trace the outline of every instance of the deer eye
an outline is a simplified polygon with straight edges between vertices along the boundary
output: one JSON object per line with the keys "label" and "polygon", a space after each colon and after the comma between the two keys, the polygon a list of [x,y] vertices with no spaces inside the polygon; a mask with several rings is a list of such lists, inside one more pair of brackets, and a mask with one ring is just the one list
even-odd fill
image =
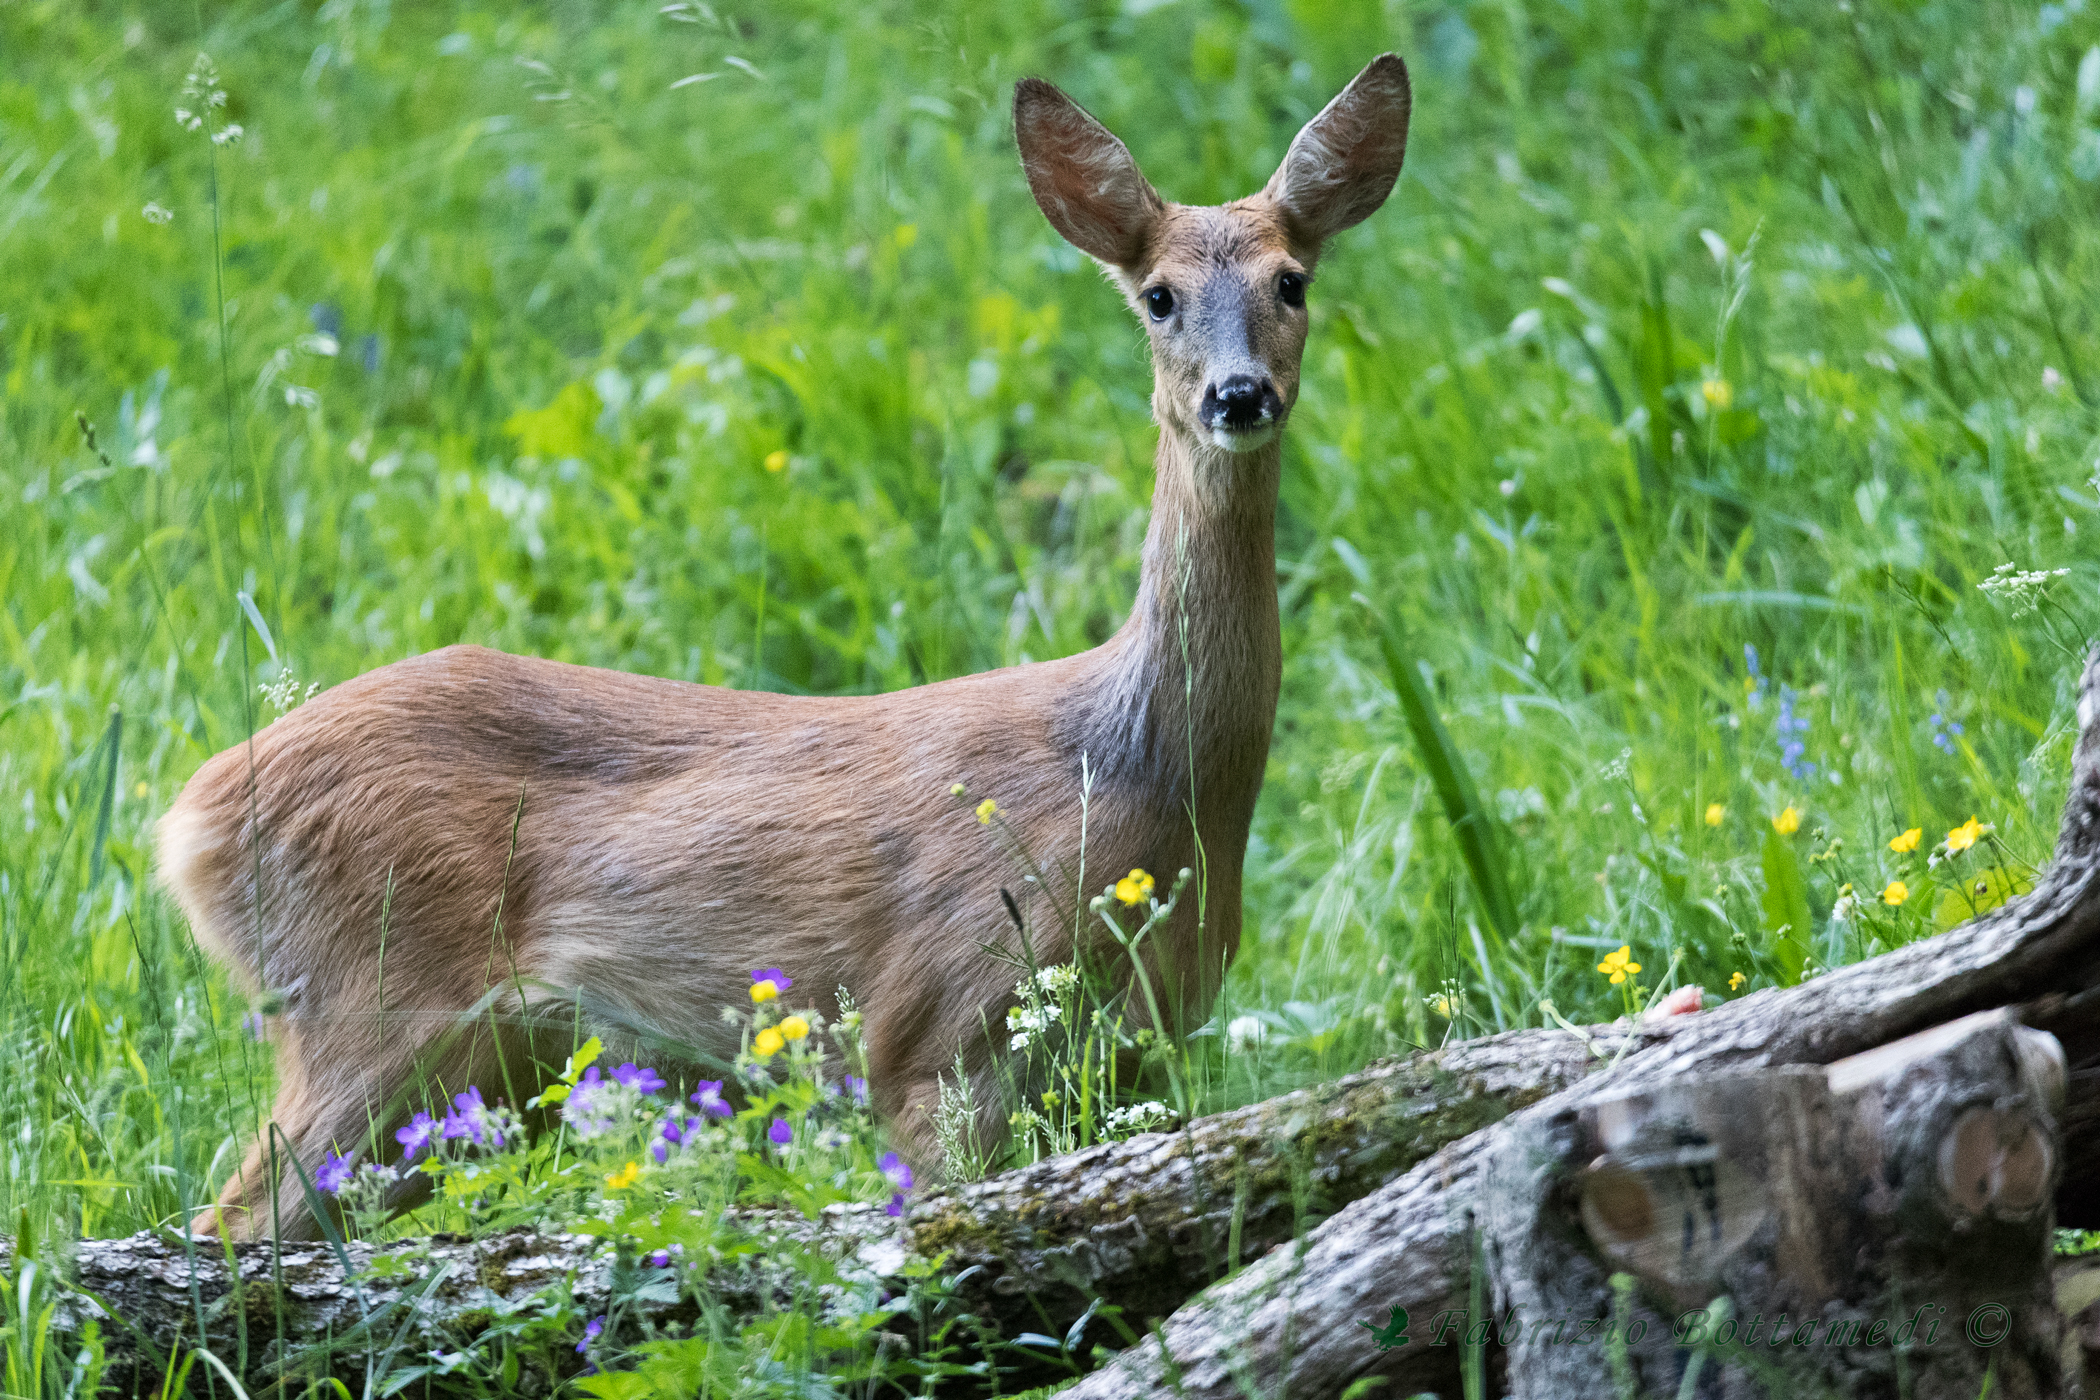
{"label": "deer eye", "polygon": [[1278,285],[1279,296],[1286,305],[1294,307],[1304,306],[1306,287],[1306,279],[1302,274],[1288,272],[1281,275]]}
{"label": "deer eye", "polygon": [[1164,321],[1173,312],[1175,305],[1174,296],[1170,289],[1164,286],[1157,286],[1145,292],[1143,298],[1151,318],[1156,321]]}

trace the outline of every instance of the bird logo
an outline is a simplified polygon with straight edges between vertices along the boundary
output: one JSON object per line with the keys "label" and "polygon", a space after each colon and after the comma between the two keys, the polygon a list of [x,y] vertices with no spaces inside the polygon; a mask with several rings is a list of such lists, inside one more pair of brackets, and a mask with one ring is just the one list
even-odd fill
{"label": "bird logo", "polygon": [[1410,1341],[1406,1331],[1409,1319],[1406,1309],[1396,1305],[1391,1310],[1388,1321],[1382,1328],[1368,1321],[1360,1321],[1359,1325],[1370,1331],[1381,1352],[1388,1350],[1394,1347],[1407,1345]]}

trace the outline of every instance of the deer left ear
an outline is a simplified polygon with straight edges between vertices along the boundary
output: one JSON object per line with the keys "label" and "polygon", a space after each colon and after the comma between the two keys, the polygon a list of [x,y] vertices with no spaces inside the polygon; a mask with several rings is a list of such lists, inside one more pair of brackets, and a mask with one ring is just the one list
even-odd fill
{"label": "deer left ear", "polygon": [[1405,64],[1396,54],[1386,53],[1370,62],[1333,101],[1299,132],[1264,192],[1283,209],[1294,237],[1314,247],[1368,217],[1385,201],[1402,167],[1411,107],[1411,90]]}

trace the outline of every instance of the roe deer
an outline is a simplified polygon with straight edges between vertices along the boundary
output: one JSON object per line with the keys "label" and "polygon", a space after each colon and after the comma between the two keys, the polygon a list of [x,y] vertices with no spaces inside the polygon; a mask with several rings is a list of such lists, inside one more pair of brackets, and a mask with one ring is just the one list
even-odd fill
{"label": "roe deer", "polygon": [[[1069,856],[1078,848],[1083,764],[1093,772],[1086,855],[1094,870],[1179,870],[1205,861],[1205,928],[1188,899],[1156,937],[1147,967],[1181,1029],[1205,1019],[1240,938],[1241,868],[1278,702],[1281,648],[1273,540],[1282,429],[1298,394],[1308,286],[1323,242],[1380,207],[1401,169],[1411,100],[1404,63],[1381,55],[1299,133],[1263,191],[1219,207],[1164,202],[1116,137],[1047,81],[1020,82],[1013,112],[1027,183],[1056,231],[1102,265],[1148,331],[1155,371],[1156,489],[1134,610],[1108,642],[1081,654],[869,697],[785,697],[672,682],[458,646],[392,664],[330,689],[203,766],[159,825],[159,868],[202,943],[278,1001],[276,1127],[309,1171],[330,1147],[389,1141],[413,1075],[464,1088],[469,1050],[442,1035],[471,1008],[494,1005],[529,1042],[526,982],[554,989],[599,1033],[656,1036],[726,1060],[738,1049],[720,1008],[745,997],[751,969],[778,966],[819,995],[845,986],[862,1009],[875,1102],[910,1157],[928,1162],[939,1079],[961,1048],[972,1075],[989,1073],[994,1051],[980,1027],[1002,1023],[1014,970],[979,947],[1012,939],[1000,886],[1027,888],[951,787],[994,799],[1026,849]],[[271,1180],[266,1138],[224,1192],[225,1228],[246,1237],[315,1230],[289,1163]],[[1045,915],[1040,959],[1071,957],[1070,904]]]}

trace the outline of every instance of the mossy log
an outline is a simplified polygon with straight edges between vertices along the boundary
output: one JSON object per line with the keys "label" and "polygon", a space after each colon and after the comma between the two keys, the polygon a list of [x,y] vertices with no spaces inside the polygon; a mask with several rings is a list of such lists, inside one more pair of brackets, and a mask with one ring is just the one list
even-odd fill
{"label": "mossy log", "polygon": [[[896,1277],[913,1260],[935,1260],[959,1279],[953,1304],[1009,1334],[1066,1330],[1094,1304],[1096,1319],[1078,1349],[1118,1345],[1114,1309],[1138,1330],[1234,1267],[1226,1257],[1236,1237],[1242,1261],[1280,1246],[1445,1146],[1569,1085],[1643,1037],[1606,1031],[1590,1046],[1564,1032],[1526,1031],[1450,1046],[1187,1125],[1043,1161],[984,1181],[927,1192],[901,1220],[875,1209],[833,1210],[814,1220],[790,1213],[749,1212],[740,1222],[748,1231],[823,1252],[857,1274]],[[613,1250],[596,1238],[517,1231],[479,1240],[443,1236],[375,1246],[237,1244],[153,1234],[78,1242],[62,1268],[75,1289],[62,1317],[73,1324],[101,1314],[106,1344],[127,1372],[152,1369],[202,1336],[214,1356],[259,1381],[282,1354],[324,1342],[354,1367],[357,1353],[391,1349],[397,1357],[455,1345],[486,1319],[508,1313],[545,1290],[566,1291],[585,1314],[598,1313],[618,1286]],[[755,1310],[777,1281],[763,1269],[708,1280],[717,1297]],[[667,1318],[680,1304],[643,1304]]]}

